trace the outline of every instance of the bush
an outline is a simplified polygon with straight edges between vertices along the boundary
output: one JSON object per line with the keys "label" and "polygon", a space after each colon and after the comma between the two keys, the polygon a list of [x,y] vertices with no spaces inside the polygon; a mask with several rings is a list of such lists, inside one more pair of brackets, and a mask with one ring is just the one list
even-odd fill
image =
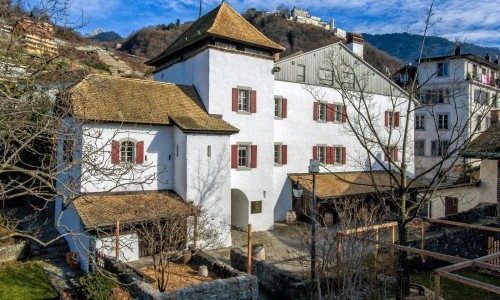
{"label": "bush", "polygon": [[115,285],[115,281],[110,274],[105,274],[98,272],[93,272],[95,273],[90,273],[81,278],[80,281],[81,289],[85,299],[100,300],[106,300],[110,299],[114,289]]}

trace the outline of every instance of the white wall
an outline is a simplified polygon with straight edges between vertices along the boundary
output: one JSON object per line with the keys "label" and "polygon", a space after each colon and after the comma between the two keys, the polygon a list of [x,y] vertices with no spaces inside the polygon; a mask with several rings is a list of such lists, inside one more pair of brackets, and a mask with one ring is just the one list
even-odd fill
{"label": "white wall", "polygon": [[[174,153],[173,127],[124,124],[101,124],[97,125],[83,124],[84,135],[83,150],[83,177],[81,182],[82,192],[93,192],[159,190],[170,189],[174,188],[173,179],[173,159],[168,157]],[[143,164],[121,164],[111,165],[111,144],[112,140],[122,141],[127,139],[138,141],[144,141],[144,149],[145,159]]]}
{"label": "white wall", "polygon": [[187,179],[186,174],[187,170],[186,151],[187,141],[187,137],[178,127],[174,127],[174,149],[172,153],[172,157],[174,160],[174,189],[177,194],[184,199],[187,199]]}
{"label": "white wall", "polygon": [[[134,232],[127,233],[121,233],[119,239],[120,254],[119,257],[120,261],[128,262],[138,260],[139,258],[139,240],[137,234]],[[109,257],[116,257],[116,237],[112,234],[109,236],[102,236],[96,239],[95,243],[95,247],[96,251],[99,251]]]}
{"label": "white wall", "polygon": [[481,195],[481,201],[491,203],[497,203],[498,184],[499,170],[498,166],[499,162],[498,160],[481,160],[480,172],[481,184],[480,183]]}

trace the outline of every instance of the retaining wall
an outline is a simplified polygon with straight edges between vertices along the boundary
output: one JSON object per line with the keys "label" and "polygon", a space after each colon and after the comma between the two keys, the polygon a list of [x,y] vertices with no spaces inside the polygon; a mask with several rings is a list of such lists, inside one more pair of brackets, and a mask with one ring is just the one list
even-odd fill
{"label": "retaining wall", "polygon": [[23,241],[12,245],[2,246],[0,248],[0,263],[8,262],[23,259],[28,256],[29,250],[29,244],[25,241]]}

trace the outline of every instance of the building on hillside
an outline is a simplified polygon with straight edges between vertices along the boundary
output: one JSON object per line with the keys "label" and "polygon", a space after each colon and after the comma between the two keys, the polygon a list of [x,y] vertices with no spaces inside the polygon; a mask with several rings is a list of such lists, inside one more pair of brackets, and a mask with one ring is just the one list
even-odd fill
{"label": "building on hillside", "polygon": [[38,55],[54,55],[58,53],[58,48],[54,40],[54,29],[53,25],[45,21],[34,21],[28,18],[24,18],[16,22],[12,29],[12,36],[20,42],[25,51]]}
{"label": "building on hillside", "polygon": [[[275,221],[285,220],[287,211],[304,201],[292,198],[292,183],[300,181],[305,189],[309,189],[307,175],[310,158],[318,160],[323,168],[321,178],[328,182],[340,172],[354,181],[343,185],[343,190],[330,190],[321,195],[329,201],[356,194],[363,198],[378,191],[373,187],[356,188],[370,178],[385,183],[386,172],[369,172],[401,163],[402,146],[398,144],[398,131],[408,116],[394,107],[394,97],[408,101],[406,93],[362,59],[363,43],[361,35],[353,35],[347,46],[339,43],[276,61],[283,48],[263,35],[224,1],[219,6],[196,21],[162,53],[147,63],[155,67],[154,82],[96,75],[90,76],[70,89],[67,102],[72,109],[61,128],[58,154],[63,169],[65,160],[83,159],[80,165],[61,175],[60,183],[73,182],[78,188],[74,194],[59,186],[70,202],[60,199],[56,208],[56,215],[62,214],[60,232],[65,233],[68,228],[84,238],[67,237],[72,250],[82,253],[82,264],[88,269],[90,250],[98,248],[111,238],[95,236],[96,232],[111,232],[113,218],[118,220],[121,211],[112,204],[126,202],[125,198],[134,199],[137,209],[142,211],[148,207],[137,194],[152,194],[171,202],[178,199],[185,204],[191,203],[215,221],[210,224],[223,236],[221,246],[231,246],[230,226],[245,227],[250,223],[255,231],[272,230]],[[350,93],[364,90],[366,98],[373,100],[373,110],[379,117],[375,122],[390,146],[377,148],[376,160],[369,160],[354,136],[345,134],[348,120],[354,116],[354,109],[345,103],[332,78],[334,67],[349,67],[342,74],[342,88]],[[132,245],[123,259],[133,260],[143,254],[140,237],[133,225],[135,215],[119,221],[128,223],[127,236]],[[94,215],[105,210],[110,217],[101,222],[97,218],[92,222],[84,215]],[[68,131],[73,132],[76,142],[64,142]],[[81,203],[90,203],[99,207],[94,209],[82,208]],[[109,196],[115,197],[102,202],[98,199]],[[311,90],[317,90],[320,98],[314,97]],[[410,163],[408,176],[412,176],[413,168]],[[332,55],[331,66],[324,63]],[[107,178],[99,173],[108,170],[105,174],[114,178]],[[394,134],[391,140],[388,134],[392,130]],[[103,169],[92,170],[96,165]]]}
{"label": "building on hillside", "polygon": [[320,17],[311,16],[307,10],[302,10],[295,7],[290,12],[289,20],[294,22],[303,24],[307,24],[322,28],[327,30],[335,36],[345,40],[347,37],[347,32],[339,28],[335,27],[334,19],[331,19],[329,23],[322,21]]}
{"label": "building on hillside", "polygon": [[[460,177],[461,170],[470,168],[475,162],[471,159],[461,159],[455,151],[460,149],[468,139],[472,139],[491,125],[498,122],[500,106],[499,95],[500,79],[499,81],[500,67],[497,60],[493,61],[490,57],[483,58],[470,54],[461,54],[458,47],[455,55],[435,57],[423,59],[418,67],[418,75],[420,107],[415,111],[415,165],[417,175],[437,164],[443,155],[454,153],[443,165],[444,170],[452,169],[452,174],[444,181],[452,183]],[[428,178],[439,174],[430,171]]]}

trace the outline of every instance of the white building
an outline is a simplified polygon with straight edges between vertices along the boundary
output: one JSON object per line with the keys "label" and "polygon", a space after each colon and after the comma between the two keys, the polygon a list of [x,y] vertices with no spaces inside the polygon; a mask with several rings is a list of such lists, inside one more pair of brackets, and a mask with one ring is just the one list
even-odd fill
{"label": "white building", "polygon": [[[415,155],[416,173],[419,174],[437,164],[443,155],[462,148],[464,142],[482,132],[492,124],[498,122],[500,103],[498,99],[500,67],[497,60],[493,61],[490,57],[483,58],[470,54],[461,54],[458,47],[455,55],[436,57],[424,59],[418,67],[418,81],[420,85],[420,100],[422,105],[415,111]],[[443,171],[457,165],[455,176],[448,177],[448,182],[454,182],[467,165],[474,162],[469,159],[459,159],[459,153],[455,153],[443,166]],[[429,176],[434,176],[436,172],[430,172]]]}
{"label": "white building", "polygon": [[[131,203],[137,203],[141,218],[147,218],[148,207],[139,192],[147,190],[148,197],[171,203],[178,200],[175,195],[194,204],[215,220],[212,224],[219,229],[223,246],[231,245],[229,226],[245,227],[250,223],[255,231],[273,229],[274,222],[284,220],[288,210],[292,209],[292,177],[307,172],[310,159],[318,159],[322,165],[323,179],[331,178],[331,171],[356,179],[367,170],[377,170],[390,164],[400,164],[399,130],[408,116],[394,106],[395,98],[405,101],[406,93],[362,59],[362,39],[355,34],[346,46],[339,43],[275,62],[283,48],[266,37],[224,2],[219,6],[199,19],[160,55],[147,63],[155,67],[154,82],[93,75],[71,89],[72,115],[65,120],[59,145],[60,161],[68,146],[63,135],[67,127],[76,137],[74,159],[83,157],[82,166],[61,174],[60,183],[77,182],[77,193],[67,197],[74,200],[64,211],[61,223],[84,238],[68,237],[72,249],[87,257],[83,264],[88,266],[88,249],[93,249],[110,242],[106,237],[91,238],[96,228],[106,231],[112,228],[112,220],[124,215],[122,222],[129,222],[138,215],[130,215]],[[367,163],[366,155],[355,138],[346,134],[346,123],[355,113],[332,82],[335,67],[350,67],[343,72],[343,90],[355,94],[361,89],[367,93],[379,118],[375,121],[382,132],[394,132],[389,147],[377,149],[377,158],[373,165]],[[137,233],[130,227],[126,236],[133,245],[122,259],[133,260],[140,256],[141,246]],[[115,213],[103,219],[94,216],[101,210],[100,205]],[[56,216],[60,214],[63,200],[59,200]],[[322,195],[328,199],[340,195],[331,193]],[[329,66],[326,62],[328,57],[335,57]],[[383,175],[374,174],[375,180],[383,179]],[[110,246],[106,251],[111,255],[114,249]],[[414,170],[410,162],[410,175]],[[68,230],[59,226],[61,232]]]}

